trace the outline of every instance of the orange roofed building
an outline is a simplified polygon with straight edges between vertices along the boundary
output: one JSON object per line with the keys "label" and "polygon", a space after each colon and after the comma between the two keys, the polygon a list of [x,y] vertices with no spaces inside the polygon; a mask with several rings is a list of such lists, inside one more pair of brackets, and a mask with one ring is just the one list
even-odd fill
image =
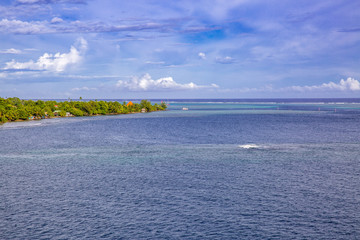
{"label": "orange roofed building", "polygon": [[127,104],[127,106],[133,106],[134,105],[130,100]]}

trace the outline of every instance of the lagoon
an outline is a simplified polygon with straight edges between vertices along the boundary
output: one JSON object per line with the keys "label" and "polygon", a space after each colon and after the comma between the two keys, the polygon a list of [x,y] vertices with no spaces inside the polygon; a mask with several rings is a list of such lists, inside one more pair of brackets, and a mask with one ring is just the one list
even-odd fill
{"label": "lagoon", "polygon": [[209,100],[169,100],[169,111],[140,114],[48,119],[37,121],[3,124],[0,128],[0,215],[0,239],[39,239],[43,238],[60,239],[185,239],[267,239],[271,238],[290,239],[356,239],[360,234],[360,192],[358,188],[360,181],[359,156],[360,150],[360,104],[354,100],[338,100],[320,101],[316,99],[301,102],[287,100],[233,101],[208,99]]}

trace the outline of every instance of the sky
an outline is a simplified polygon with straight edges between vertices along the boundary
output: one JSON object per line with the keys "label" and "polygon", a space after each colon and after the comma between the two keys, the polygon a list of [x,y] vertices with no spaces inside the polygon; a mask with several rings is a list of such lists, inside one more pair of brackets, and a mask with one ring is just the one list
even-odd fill
{"label": "sky", "polygon": [[360,1],[348,0],[301,0],[297,1],[279,0],[181,0],[177,1],[149,0],[116,1],[111,0],[1,0],[0,5],[0,97],[14,97],[40,99],[63,99],[72,98],[97,99],[154,98],[160,99],[185,98],[342,98],[360,97]]}

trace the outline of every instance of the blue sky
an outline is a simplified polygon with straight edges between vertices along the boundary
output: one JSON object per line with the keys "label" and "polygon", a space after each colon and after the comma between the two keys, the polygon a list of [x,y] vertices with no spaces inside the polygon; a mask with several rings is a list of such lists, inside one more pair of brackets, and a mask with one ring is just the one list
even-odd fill
{"label": "blue sky", "polygon": [[252,98],[291,97],[360,97],[360,2],[351,0],[330,1],[326,0],[311,1],[265,0],[191,0],[175,1],[143,0],[121,1],[99,0],[3,0],[0,4],[0,97],[41,98],[140,98]]}

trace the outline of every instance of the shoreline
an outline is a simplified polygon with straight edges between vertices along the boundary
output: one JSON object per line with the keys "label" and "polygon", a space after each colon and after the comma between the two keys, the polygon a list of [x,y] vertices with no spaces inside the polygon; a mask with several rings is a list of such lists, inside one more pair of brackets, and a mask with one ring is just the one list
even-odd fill
{"label": "shoreline", "polygon": [[[0,126],[7,123],[25,122],[39,121],[43,120],[61,118],[72,118],[89,117],[107,116],[123,115],[134,114],[149,113],[151,112],[130,112],[128,113],[119,113],[101,114],[92,115],[82,116],[73,116],[75,115],[69,116],[57,116],[42,118],[37,118],[24,120],[20,119],[14,120],[15,121],[0,122]],[[153,112],[168,111],[166,110],[158,110],[154,111],[150,111]]]}

